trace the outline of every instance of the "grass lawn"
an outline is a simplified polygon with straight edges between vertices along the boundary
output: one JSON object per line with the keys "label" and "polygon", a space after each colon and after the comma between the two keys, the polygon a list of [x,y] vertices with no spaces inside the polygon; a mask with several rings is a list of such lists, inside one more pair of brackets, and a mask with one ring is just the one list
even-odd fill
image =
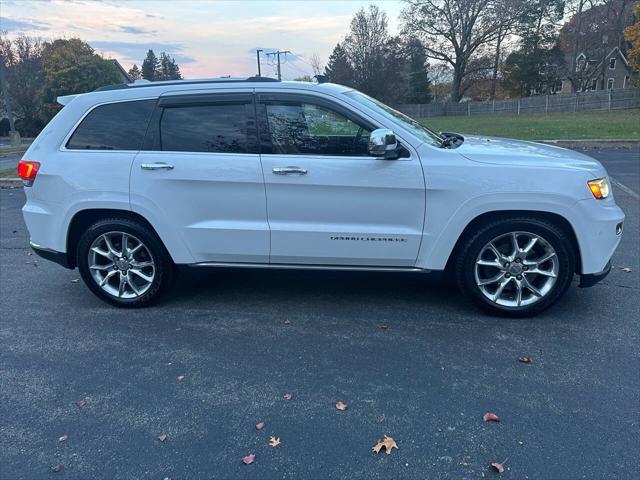
{"label": "grass lawn", "polygon": [[629,139],[640,140],[640,109],[630,109],[599,112],[555,113],[544,114],[504,115],[449,116],[441,117],[422,118],[419,121],[434,130],[495,136],[529,140],[584,139]]}

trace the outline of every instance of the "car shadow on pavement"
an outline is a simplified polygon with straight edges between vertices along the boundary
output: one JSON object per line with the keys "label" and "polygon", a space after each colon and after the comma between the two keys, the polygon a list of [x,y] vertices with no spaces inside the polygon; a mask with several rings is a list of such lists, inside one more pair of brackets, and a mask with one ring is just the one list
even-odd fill
{"label": "car shadow on pavement", "polygon": [[457,310],[473,311],[474,307],[464,299],[454,286],[444,280],[441,274],[378,272],[324,271],[212,268],[206,269],[190,269],[183,270],[165,304],[174,306],[186,302],[200,305],[241,302],[252,308],[267,304],[282,304],[295,305],[299,308],[316,308],[331,309],[337,304],[367,305],[371,307],[378,305],[388,308],[425,308],[450,310],[454,305]]}

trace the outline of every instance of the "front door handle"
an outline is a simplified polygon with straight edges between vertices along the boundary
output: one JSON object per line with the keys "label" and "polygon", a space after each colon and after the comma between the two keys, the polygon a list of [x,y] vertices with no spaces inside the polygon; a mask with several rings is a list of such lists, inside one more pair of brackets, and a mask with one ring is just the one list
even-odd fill
{"label": "front door handle", "polygon": [[274,167],[272,170],[273,173],[279,175],[285,175],[292,174],[305,175],[307,174],[307,170],[303,168],[293,166],[290,166],[286,167]]}
{"label": "front door handle", "polygon": [[159,162],[157,163],[145,163],[141,164],[141,169],[146,170],[158,170],[162,169],[171,170],[175,167],[173,165],[163,162]]}

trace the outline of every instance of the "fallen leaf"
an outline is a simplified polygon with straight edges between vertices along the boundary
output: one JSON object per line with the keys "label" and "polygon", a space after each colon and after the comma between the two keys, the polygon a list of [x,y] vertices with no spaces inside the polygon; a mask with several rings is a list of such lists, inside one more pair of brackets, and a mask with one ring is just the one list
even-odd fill
{"label": "fallen leaf", "polygon": [[281,444],[281,439],[273,436],[271,436],[269,441],[269,445],[273,447],[276,447]]}
{"label": "fallen leaf", "polygon": [[184,375],[181,375],[177,377],[178,382],[179,381],[183,381],[185,377]]}
{"label": "fallen leaf", "polygon": [[242,462],[247,465],[249,465],[253,463],[255,459],[256,455],[252,453],[251,453],[246,456],[242,458]]}
{"label": "fallen leaf", "polygon": [[383,439],[380,439],[377,444],[372,447],[372,451],[378,454],[383,447],[384,447],[386,451],[387,455],[390,455],[393,448],[399,449],[394,439],[386,435],[384,435]]}
{"label": "fallen leaf", "polygon": [[348,407],[347,404],[344,403],[340,401],[338,401],[335,406],[336,406],[337,409],[343,411],[347,410]]}
{"label": "fallen leaf", "polygon": [[290,325],[291,323],[291,321],[287,319],[282,322],[286,325]]}
{"label": "fallen leaf", "polygon": [[86,405],[86,401],[83,399],[75,401],[75,405],[80,409],[81,409]]}
{"label": "fallen leaf", "polygon": [[381,330],[387,330],[389,327],[386,325],[378,325],[377,328]]}
{"label": "fallen leaf", "polygon": [[165,434],[161,434],[158,438],[160,442],[163,442],[169,437]]}
{"label": "fallen leaf", "polygon": [[261,430],[265,427],[265,423],[264,422],[260,422],[256,424],[255,427],[257,430]]}
{"label": "fallen leaf", "polygon": [[504,465],[501,463],[497,463],[495,462],[490,464],[491,466],[492,467],[500,473],[503,473],[505,468],[504,469]]}
{"label": "fallen leaf", "polygon": [[68,439],[68,435],[66,434],[62,435],[64,436],[59,437],[58,441],[61,443],[67,440]]}
{"label": "fallen leaf", "polygon": [[529,356],[523,356],[518,359],[520,363],[531,364],[533,363],[533,358]]}
{"label": "fallen leaf", "polygon": [[632,272],[632,269],[628,267],[624,267],[623,269],[622,267],[622,271],[628,273]]}
{"label": "fallen leaf", "polygon": [[62,471],[63,467],[61,464],[56,464],[51,467],[51,471],[56,472],[56,473]]}
{"label": "fallen leaf", "polygon": [[291,393],[285,393],[283,397],[286,400],[291,400],[293,396]]}
{"label": "fallen leaf", "polygon": [[465,462],[461,465],[465,468],[469,468],[469,464]]}
{"label": "fallen leaf", "polygon": [[484,414],[483,418],[484,422],[490,422],[488,421],[499,422],[500,420],[500,418],[494,413],[488,412]]}
{"label": "fallen leaf", "polygon": [[73,279],[72,278],[71,283],[78,283],[79,281],[79,279]]}

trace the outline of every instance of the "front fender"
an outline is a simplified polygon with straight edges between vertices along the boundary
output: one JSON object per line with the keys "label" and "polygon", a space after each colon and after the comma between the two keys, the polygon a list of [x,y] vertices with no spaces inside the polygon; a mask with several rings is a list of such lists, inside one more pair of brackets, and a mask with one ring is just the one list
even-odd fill
{"label": "front fender", "polygon": [[486,213],[517,211],[543,212],[556,214],[566,219],[574,230],[580,250],[582,251],[581,236],[576,228],[580,224],[576,220],[578,202],[570,197],[549,193],[542,195],[536,192],[519,192],[515,193],[494,193],[477,196],[468,199],[455,210],[447,214],[446,218],[440,218],[444,214],[434,212],[426,229],[417,262],[417,267],[433,270],[443,270],[447,263],[456,243],[466,228],[473,220]]}

